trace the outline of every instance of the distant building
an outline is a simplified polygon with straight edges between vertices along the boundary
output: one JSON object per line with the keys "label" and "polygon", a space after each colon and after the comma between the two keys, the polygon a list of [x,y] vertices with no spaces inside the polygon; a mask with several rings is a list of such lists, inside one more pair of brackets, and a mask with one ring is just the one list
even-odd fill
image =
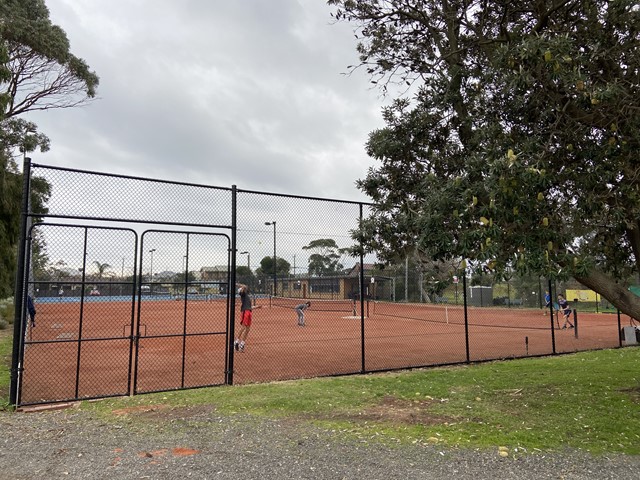
{"label": "distant building", "polygon": [[222,266],[201,267],[199,271],[200,281],[226,281],[228,277],[229,270],[227,265],[220,265]]}
{"label": "distant building", "polygon": [[170,271],[160,271],[162,272],[154,273],[154,280],[157,281],[162,281],[166,280],[169,281],[174,279],[176,275],[176,272]]}

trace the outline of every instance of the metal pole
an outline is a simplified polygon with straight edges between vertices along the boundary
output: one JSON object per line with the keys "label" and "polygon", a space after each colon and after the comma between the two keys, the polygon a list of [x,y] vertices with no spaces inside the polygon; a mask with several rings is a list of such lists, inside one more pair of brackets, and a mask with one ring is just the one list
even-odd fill
{"label": "metal pole", "polygon": [[[361,331],[360,330],[361,340],[361,371],[362,373],[366,372],[365,355],[365,320],[364,305],[365,297],[364,274],[364,261],[362,240],[359,241],[360,253],[360,270],[359,274],[360,290],[360,303]],[[359,223],[361,226],[363,219],[363,204],[359,203]]]}
{"label": "metal pole", "polygon": [[548,290],[550,294],[551,298],[550,315],[551,333],[552,337],[552,353],[554,354],[556,353],[555,338],[554,320],[553,307],[554,298],[553,293],[554,295],[554,290],[552,290],[552,285],[550,277],[548,280]]}
{"label": "metal pole", "polygon": [[409,302],[408,301],[408,255],[405,259],[405,303]]}
{"label": "metal pole", "polygon": [[22,347],[24,339],[23,330],[26,325],[23,325],[24,321],[25,302],[25,279],[26,267],[25,263],[26,251],[27,229],[29,209],[31,166],[31,158],[25,157],[23,163],[23,180],[22,203],[20,234],[18,248],[18,260],[16,276],[14,297],[15,299],[13,345],[10,390],[10,404],[17,405],[19,382],[19,378],[22,368],[21,361]]}
{"label": "metal pole", "polygon": [[235,338],[235,322],[236,300],[236,259],[237,225],[237,189],[236,185],[232,185],[232,217],[231,242],[229,256],[230,263],[229,282],[227,290],[227,306],[228,304],[227,317],[228,336],[227,341],[227,357],[226,382],[229,386],[233,384],[234,357],[233,343]]}
{"label": "metal pole", "polygon": [[465,336],[466,360],[468,364],[470,361],[469,335],[468,320],[467,297],[466,269],[466,268],[462,269],[463,285],[463,302],[464,314]]}
{"label": "metal pole", "polygon": [[153,280],[153,254],[156,250],[155,247],[154,249],[150,249],[149,252],[151,254],[150,259],[150,282],[154,281]]}
{"label": "metal pole", "polygon": [[[539,276],[539,296],[538,294],[539,304],[540,308],[542,308],[542,297],[541,280]],[[549,291],[551,298],[552,304],[553,302],[553,296],[551,291]]]}
{"label": "metal pole", "polygon": [[276,245],[276,220],[271,222],[265,222],[265,225],[270,226],[268,225],[273,225],[273,295],[275,296],[277,292],[277,268]]}

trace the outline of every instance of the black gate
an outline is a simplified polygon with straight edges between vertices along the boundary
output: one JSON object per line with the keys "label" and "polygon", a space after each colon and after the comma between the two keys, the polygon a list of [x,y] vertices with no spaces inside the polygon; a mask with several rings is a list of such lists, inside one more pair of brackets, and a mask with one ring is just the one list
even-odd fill
{"label": "black gate", "polygon": [[[216,385],[225,383],[228,369],[228,330],[230,319],[230,249],[230,238],[223,234],[150,230],[142,233],[140,270],[139,299],[137,306],[134,393],[138,393]],[[197,271],[190,270],[190,265],[200,265]],[[174,270],[182,273],[174,275]]]}
{"label": "black gate", "polygon": [[[35,299],[36,313],[32,321],[25,311],[22,348],[20,354],[18,404],[22,405],[107,397],[146,392],[225,384],[228,367],[228,328],[230,320],[230,238],[225,234],[149,230],[142,233],[140,242],[136,230],[85,225],[39,223],[30,228],[26,251],[24,305],[29,297]],[[190,264],[211,266],[192,270]],[[50,255],[56,255],[65,260],[55,261]],[[41,247],[46,237],[47,251]]]}
{"label": "black gate", "polygon": [[[33,226],[28,237],[24,297],[24,305],[29,297],[35,299],[36,314],[32,321],[28,316],[23,323],[23,340],[20,355],[18,404],[26,404],[125,395],[131,391],[132,357],[133,337],[122,332],[131,331],[135,316],[135,278],[133,274],[138,248],[138,236],[134,230],[96,226],[41,223]],[[113,271],[116,267],[105,262],[108,250],[122,256],[119,275]],[[50,255],[56,255],[63,260],[52,260]],[[45,237],[47,241],[46,251],[42,241]]]}

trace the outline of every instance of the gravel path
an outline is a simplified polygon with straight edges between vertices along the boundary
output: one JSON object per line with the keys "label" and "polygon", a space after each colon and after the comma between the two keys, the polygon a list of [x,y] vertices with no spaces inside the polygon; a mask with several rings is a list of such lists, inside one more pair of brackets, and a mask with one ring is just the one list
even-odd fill
{"label": "gravel path", "polygon": [[129,413],[114,421],[105,422],[90,412],[75,408],[35,413],[0,413],[0,437],[4,443],[0,451],[0,478],[16,480],[31,479],[247,479],[368,479],[440,479],[472,480],[493,479],[598,479],[640,479],[640,456],[593,457],[580,453],[513,455],[502,457],[495,451],[446,449],[436,445],[391,446],[345,439],[343,435],[293,420],[265,420],[238,414],[221,416],[212,408],[170,410]]}

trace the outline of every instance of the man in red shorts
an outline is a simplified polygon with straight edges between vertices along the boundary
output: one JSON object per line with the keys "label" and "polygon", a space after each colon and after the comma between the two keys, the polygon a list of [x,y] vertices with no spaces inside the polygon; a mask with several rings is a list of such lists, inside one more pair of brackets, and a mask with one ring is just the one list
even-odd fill
{"label": "man in red shorts", "polygon": [[249,333],[252,322],[252,309],[260,308],[262,307],[253,305],[252,297],[250,295],[248,286],[241,284],[236,284],[241,301],[241,319],[240,326],[237,337],[234,342],[234,348],[236,351],[243,352],[244,350],[246,340]]}

